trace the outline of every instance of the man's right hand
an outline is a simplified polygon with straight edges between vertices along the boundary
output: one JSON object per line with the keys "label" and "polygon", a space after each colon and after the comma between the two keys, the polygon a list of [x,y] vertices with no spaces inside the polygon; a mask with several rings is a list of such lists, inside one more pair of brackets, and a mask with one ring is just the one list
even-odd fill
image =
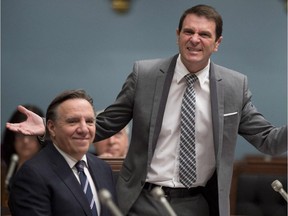
{"label": "man's right hand", "polygon": [[19,123],[11,123],[7,122],[6,125],[7,128],[12,131],[21,133],[25,135],[32,135],[41,136],[45,134],[45,126],[42,117],[41,117],[33,112],[20,105],[17,108],[19,112],[20,112],[27,116],[27,120],[23,122]]}

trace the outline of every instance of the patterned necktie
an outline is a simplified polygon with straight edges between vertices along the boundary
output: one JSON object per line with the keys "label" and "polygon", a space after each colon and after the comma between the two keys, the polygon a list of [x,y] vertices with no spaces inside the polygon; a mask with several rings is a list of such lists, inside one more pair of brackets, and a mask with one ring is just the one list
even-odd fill
{"label": "patterned necktie", "polygon": [[195,108],[196,100],[195,91],[193,87],[194,83],[199,78],[194,74],[189,74],[185,76],[187,83],[187,87],[182,100],[181,113],[181,125],[180,142],[179,169],[179,173],[180,181],[186,188],[191,188],[196,180],[196,164],[195,141],[195,116],[196,106]]}
{"label": "patterned necktie", "polygon": [[79,175],[81,186],[88,200],[92,213],[93,216],[98,216],[96,206],[96,204],[94,200],[91,188],[89,183],[87,177],[84,172],[85,161],[81,160],[82,161],[78,161],[75,166],[77,169]]}

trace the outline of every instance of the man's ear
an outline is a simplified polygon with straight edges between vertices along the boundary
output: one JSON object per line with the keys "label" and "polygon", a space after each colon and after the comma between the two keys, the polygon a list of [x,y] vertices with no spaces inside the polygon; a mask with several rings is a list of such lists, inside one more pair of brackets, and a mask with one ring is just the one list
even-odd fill
{"label": "man's ear", "polygon": [[46,126],[49,133],[52,139],[53,138],[54,138],[56,134],[55,133],[55,126],[53,121],[52,120],[48,120],[47,123],[47,125]]}
{"label": "man's ear", "polygon": [[217,52],[220,45],[222,41],[223,37],[222,35],[221,37],[219,37],[217,41],[216,40],[215,45],[214,52]]}
{"label": "man's ear", "polygon": [[176,43],[179,44],[179,37],[180,33],[179,29],[176,29],[176,39],[177,37]]}

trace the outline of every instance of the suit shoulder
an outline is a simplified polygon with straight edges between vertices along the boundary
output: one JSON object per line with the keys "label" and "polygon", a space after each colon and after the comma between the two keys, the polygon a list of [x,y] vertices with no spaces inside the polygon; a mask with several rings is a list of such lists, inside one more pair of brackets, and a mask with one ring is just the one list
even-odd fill
{"label": "suit shoulder", "polygon": [[170,58],[163,58],[147,59],[139,60],[134,63],[143,64],[159,64],[171,61],[173,57],[168,57]]}
{"label": "suit shoulder", "polygon": [[217,73],[221,74],[220,75],[225,77],[226,76],[231,76],[241,78],[243,78],[247,76],[235,70],[219,65],[212,63],[211,66],[214,70],[217,76]]}
{"label": "suit shoulder", "polygon": [[134,69],[135,67],[137,68],[146,71],[144,70],[149,71],[159,69],[166,70],[169,66],[172,60],[175,56],[172,57],[167,58],[163,58],[149,59],[143,60],[139,60],[134,63]]}

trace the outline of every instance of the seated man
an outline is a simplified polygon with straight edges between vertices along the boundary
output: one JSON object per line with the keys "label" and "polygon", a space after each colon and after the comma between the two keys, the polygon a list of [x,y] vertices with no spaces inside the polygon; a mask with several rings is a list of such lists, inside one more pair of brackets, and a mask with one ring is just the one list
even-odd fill
{"label": "seated man", "polygon": [[[97,215],[106,216],[110,215],[108,209],[100,204],[97,193],[100,189],[105,188],[112,194],[112,198],[116,201],[116,196],[111,168],[108,164],[95,156],[87,152],[90,144],[94,139],[96,130],[95,123],[96,116],[94,111],[92,98],[86,94],[84,90],[73,90],[66,91],[59,95],[52,101],[47,110],[46,117],[46,133],[50,136],[52,143],[47,144],[35,157],[25,163],[18,171],[12,184],[10,196],[8,204],[12,215],[17,216],[27,215],[31,216],[46,215],[60,216],[67,215],[72,216]],[[82,190],[84,182],[86,185],[85,191]]]}
{"label": "seated man", "polygon": [[128,125],[120,131],[114,135],[106,139],[93,143],[94,149],[96,154],[100,157],[124,157],[126,156],[129,144],[129,127]]}

